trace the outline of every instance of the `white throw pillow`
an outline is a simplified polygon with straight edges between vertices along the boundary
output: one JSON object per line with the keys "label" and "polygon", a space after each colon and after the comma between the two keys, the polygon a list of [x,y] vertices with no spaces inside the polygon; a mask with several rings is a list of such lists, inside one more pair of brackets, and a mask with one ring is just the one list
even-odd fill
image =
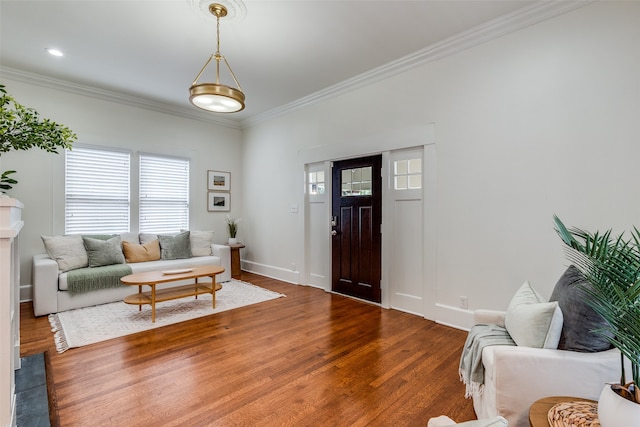
{"label": "white throw pillow", "polygon": [[143,245],[158,239],[158,234],[144,233],[140,233],[139,236],[139,243]]}
{"label": "white throw pillow", "polygon": [[82,235],[67,235],[65,236],[42,236],[45,249],[50,258],[56,261],[60,270],[64,272],[88,266],[88,256],[84,246]]}
{"label": "white throw pillow", "polygon": [[553,349],[557,348],[563,326],[563,316],[557,302],[548,302],[526,281],[512,298],[508,306],[505,317],[505,327],[518,346]]}
{"label": "white throw pillow", "polygon": [[211,246],[214,242],[214,231],[191,231],[190,236],[191,252],[193,257],[202,256],[208,256],[212,255],[212,250]]}
{"label": "white throw pillow", "polygon": [[122,242],[128,242],[132,243],[139,244],[139,237],[138,233],[132,232],[129,232],[125,233],[121,233],[120,236]]}

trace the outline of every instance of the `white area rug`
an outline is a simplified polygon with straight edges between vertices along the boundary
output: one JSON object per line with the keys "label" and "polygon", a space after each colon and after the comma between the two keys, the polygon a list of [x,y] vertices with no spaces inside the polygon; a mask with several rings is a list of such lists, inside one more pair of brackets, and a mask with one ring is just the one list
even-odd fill
{"label": "white area rug", "polygon": [[197,300],[192,297],[156,303],[156,323],[151,323],[151,306],[142,305],[142,311],[138,311],[138,306],[124,303],[122,301],[51,314],[49,318],[55,337],[56,346],[59,353],[70,349],[172,324],[286,296],[245,282],[232,280],[222,284],[222,289],[216,292],[216,309],[212,308],[212,296],[208,294],[199,295]]}

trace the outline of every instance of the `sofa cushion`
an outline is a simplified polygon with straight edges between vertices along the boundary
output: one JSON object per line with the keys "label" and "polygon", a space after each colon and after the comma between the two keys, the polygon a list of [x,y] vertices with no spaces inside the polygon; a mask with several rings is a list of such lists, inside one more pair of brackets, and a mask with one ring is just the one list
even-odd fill
{"label": "sofa cushion", "polygon": [[505,315],[505,327],[518,346],[541,348],[557,348],[562,328],[563,320],[562,313],[557,302],[548,302],[526,281],[511,299]]}
{"label": "sofa cushion", "polygon": [[121,233],[120,235],[122,242],[140,243],[139,242],[139,237],[138,233],[130,232],[126,232],[128,233]]}
{"label": "sofa cushion", "polygon": [[79,235],[68,235],[64,236],[42,236],[45,249],[50,258],[56,261],[59,269],[63,272],[88,266],[88,257],[84,246],[82,237]]}
{"label": "sofa cushion", "polygon": [[93,238],[91,239],[107,240],[113,237],[117,236],[117,234],[85,234],[81,235],[83,238],[86,237]]}
{"label": "sofa cushion", "polygon": [[189,230],[175,235],[158,235],[161,251],[161,259],[165,260],[176,259],[183,259],[191,257],[190,236]]}
{"label": "sofa cushion", "polygon": [[559,279],[550,297],[550,301],[557,301],[563,313],[564,321],[558,349],[583,352],[598,352],[612,348],[610,342],[603,336],[592,332],[593,330],[602,328],[607,326],[607,322],[586,303],[588,297],[583,288],[592,286],[575,266],[571,264]]}
{"label": "sofa cushion", "polygon": [[143,262],[157,260],[161,259],[161,254],[159,240],[156,239],[144,244],[139,244],[123,241],[122,244],[124,254],[126,262],[131,263]]}
{"label": "sofa cushion", "polygon": [[[208,257],[196,257],[184,259],[164,260],[160,260],[129,264],[133,273],[152,271],[159,271],[192,268],[196,266],[210,266],[221,265],[221,258],[214,256],[210,256]],[[210,281],[206,278],[199,278],[198,282],[202,281],[206,282]]]}
{"label": "sofa cushion", "polygon": [[139,242],[142,244],[148,243],[159,238],[157,234],[147,233],[140,233],[139,236]]}
{"label": "sofa cushion", "polygon": [[[145,262],[131,263],[127,264],[131,269],[132,273],[151,271],[158,271],[188,268],[196,266],[202,266],[221,265],[221,258],[214,256],[208,257],[198,257],[185,259],[165,260],[157,260]],[[68,276],[69,272],[60,273],[59,280],[59,290],[64,291],[68,291],[69,289]],[[206,282],[211,281],[207,278],[200,278],[197,282]],[[169,283],[167,287],[175,286],[175,283]],[[158,285],[157,288],[161,288],[164,286]],[[131,293],[132,288],[128,290]],[[219,276],[217,276],[217,282],[218,280]]]}
{"label": "sofa cushion", "polygon": [[88,257],[88,267],[96,267],[117,264],[123,264],[125,261],[122,250],[120,236],[117,235],[106,240],[99,239],[83,236],[83,241]]}
{"label": "sofa cushion", "polygon": [[212,255],[212,250],[211,246],[214,242],[214,231],[190,231],[190,235],[191,255],[195,257],[202,256],[208,256]]}

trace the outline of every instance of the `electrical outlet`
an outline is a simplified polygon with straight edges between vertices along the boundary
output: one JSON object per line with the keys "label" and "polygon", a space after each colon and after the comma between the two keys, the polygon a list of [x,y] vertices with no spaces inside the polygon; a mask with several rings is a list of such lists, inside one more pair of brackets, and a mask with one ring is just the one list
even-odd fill
{"label": "electrical outlet", "polygon": [[297,267],[296,264],[297,263],[292,263],[291,266],[291,271],[294,271],[295,272]]}
{"label": "electrical outlet", "polygon": [[459,304],[460,308],[464,309],[468,309],[468,297],[464,296],[460,296],[459,299]]}

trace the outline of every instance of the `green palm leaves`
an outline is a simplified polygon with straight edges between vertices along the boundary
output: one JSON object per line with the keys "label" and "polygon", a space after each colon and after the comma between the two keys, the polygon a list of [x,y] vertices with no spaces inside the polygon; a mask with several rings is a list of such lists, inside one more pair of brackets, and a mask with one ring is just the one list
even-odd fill
{"label": "green palm leaves", "polygon": [[[568,229],[557,216],[554,216],[555,228],[562,241],[567,245],[567,257],[583,274],[593,287],[582,287],[589,297],[588,304],[607,321],[608,327],[593,332],[602,334],[632,362],[632,379],[636,385],[640,385],[640,231],[634,227],[630,238],[625,238],[623,233],[613,238],[611,231],[590,233],[576,228]],[[621,384],[625,385],[626,381],[623,362]],[[635,399],[640,395],[636,386]]]}

